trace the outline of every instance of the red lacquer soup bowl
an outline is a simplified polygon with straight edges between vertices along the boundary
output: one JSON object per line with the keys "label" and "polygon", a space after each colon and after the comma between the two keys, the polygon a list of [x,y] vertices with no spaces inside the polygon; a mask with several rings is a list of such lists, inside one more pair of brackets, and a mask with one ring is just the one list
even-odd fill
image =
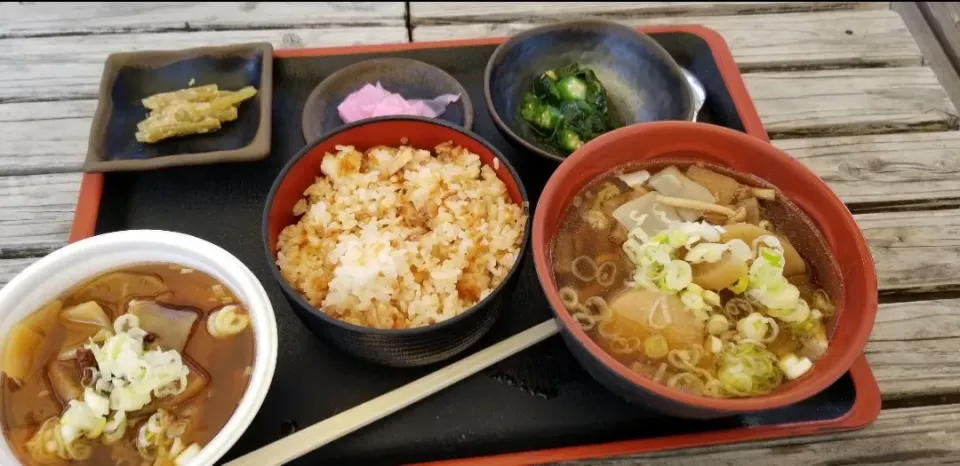
{"label": "red lacquer soup bowl", "polygon": [[[802,401],[822,391],[839,379],[862,353],[873,326],[877,309],[877,281],[873,259],[863,236],[850,212],[825,183],[798,161],[763,140],[714,125],[686,122],[655,122],[624,127],[594,139],[565,160],[548,181],[535,210],[531,243],[538,277],[561,328],[567,346],[581,365],[604,386],[628,400],[677,416],[693,418],[713,418],[782,407]],[[561,303],[552,269],[551,246],[566,210],[576,196],[592,182],[618,168],[633,167],[655,170],[670,164],[687,165],[698,161],[754,186],[778,189],[779,200],[775,203],[787,219],[777,229],[787,236],[817,273],[820,283],[831,297],[837,309],[827,351],[808,373],[797,379],[783,384],[770,394],[751,398],[709,398],[672,389],[632,370],[609,354],[588,336]]]}

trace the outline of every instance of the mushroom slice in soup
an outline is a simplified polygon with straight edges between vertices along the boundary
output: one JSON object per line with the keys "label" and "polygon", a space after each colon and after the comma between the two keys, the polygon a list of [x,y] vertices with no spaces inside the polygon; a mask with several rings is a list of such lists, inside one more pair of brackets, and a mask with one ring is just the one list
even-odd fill
{"label": "mushroom slice in soup", "polygon": [[[668,228],[671,222],[679,221],[680,218],[676,210],[657,201],[657,193],[651,192],[618,207],[613,213],[614,217],[632,234],[638,226],[646,236],[651,237]],[[643,242],[648,238],[640,238]]]}
{"label": "mushroom slice in soup", "polygon": [[154,275],[128,272],[112,272],[95,279],[79,288],[71,298],[86,301],[94,300],[99,302],[118,305],[131,297],[154,297],[169,290],[162,279]]}
{"label": "mushroom slice in soup", "polygon": [[196,311],[185,309],[180,309],[164,305],[152,300],[134,299],[129,302],[128,313],[138,317],[141,328],[154,336],[156,340],[147,346],[152,347],[158,344],[161,348],[175,350],[179,353],[183,353],[191,334],[195,322],[199,319],[199,315]]}
{"label": "mushroom slice in soup", "polygon": [[[666,196],[693,200],[711,204],[715,203],[716,199],[709,190],[686,176],[674,166],[669,166],[652,176],[648,181],[648,185],[660,193]],[[703,215],[702,211],[687,209],[677,209],[679,216],[686,221],[695,221]]]}

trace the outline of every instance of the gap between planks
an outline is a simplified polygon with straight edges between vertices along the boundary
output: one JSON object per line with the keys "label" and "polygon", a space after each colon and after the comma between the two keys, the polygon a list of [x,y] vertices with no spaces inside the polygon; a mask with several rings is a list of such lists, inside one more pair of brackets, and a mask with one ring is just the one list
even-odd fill
{"label": "gap between planks", "polygon": [[405,2],[188,2],[115,3],[101,2],[48,4],[43,2],[2,2],[0,6],[0,38],[13,37],[76,35],[179,31],[198,31],[248,29],[325,28],[393,26],[405,26]]}
{"label": "gap between planks", "polygon": [[746,15],[770,13],[808,12],[815,11],[889,9],[889,3],[867,2],[510,2],[410,2],[411,17],[414,25],[431,24],[449,24],[492,23],[531,21],[548,21],[610,17],[618,19],[630,17],[731,15]]}
{"label": "gap between planks", "polygon": [[614,466],[639,464],[657,466],[697,465],[701,464],[738,466],[746,464],[755,465],[799,466],[882,465],[928,466],[934,464],[957,464],[960,460],[960,404],[883,410],[876,421],[864,429],[858,431],[772,440],[736,443],[718,446],[693,448],[682,450],[564,463],[569,466],[590,465]]}

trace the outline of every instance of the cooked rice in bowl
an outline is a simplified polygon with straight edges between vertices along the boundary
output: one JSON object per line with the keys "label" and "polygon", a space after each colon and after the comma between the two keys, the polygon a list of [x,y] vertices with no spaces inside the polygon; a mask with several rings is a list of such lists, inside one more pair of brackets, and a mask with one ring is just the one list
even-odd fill
{"label": "cooked rice in bowl", "polygon": [[399,329],[431,325],[464,312],[492,292],[503,281],[518,258],[527,217],[522,208],[510,199],[505,183],[471,151],[448,143],[437,146],[433,152],[406,146],[395,147],[378,146],[361,153],[351,146],[337,146],[338,154],[326,154],[321,164],[322,175],[307,190],[292,212],[301,218],[280,233],[277,245],[277,264],[285,280],[311,304],[329,315],[353,324],[382,329]]}

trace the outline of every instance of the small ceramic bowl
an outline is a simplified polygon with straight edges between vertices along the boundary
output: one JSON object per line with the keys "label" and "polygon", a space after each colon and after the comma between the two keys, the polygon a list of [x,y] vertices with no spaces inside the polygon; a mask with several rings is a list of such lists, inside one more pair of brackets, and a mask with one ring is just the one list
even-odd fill
{"label": "small ceramic bowl", "polygon": [[[873,326],[878,306],[876,273],[869,248],[852,215],[825,183],[798,161],[766,142],[739,132],[713,125],[687,122],[656,122],[618,129],[594,139],[564,161],[548,181],[537,205],[532,232],[533,253],[538,277],[561,328],[564,341],[579,363],[601,384],[626,399],[678,417],[707,419],[783,407],[802,401],[826,389],[844,374],[862,353]],[[755,186],[778,189],[778,202],[764,207],[781,209],[775,218],[784,223],[778,225],[816,272],[838,309],[827,352],[804,377],[786,383],[769,395],[740,399],[720,399],[697,396],[671,389],[635,372],[611,356],[587,335],[562,304],[552,271],[552,244],[564,212],[586,185],[616,168],[630,166],[655,168],[669,164],[687,164],[701,162],[733,171],[725,173]]]}
{"label": "small ceramic bowl", "polygon": [[552,24],[528,30],[515,35],[498,47],[490,58],[485,71],[484,92],[487,105],[497,129],[515,146],[554,161],[562,161],[566,156],[539,142],[533,132],[520,118],[518,111],[522,95],[530,90],[533,83],[545,71],[575,62],[594,71],[606,90],[613,119],[623,125],[662,120],[693,121],[697,108],[695,96],[681,68],[663,47],[651,38],[629,27],[608,21],[590,20]]}
{"label": "small ceramic bowl", "polygon": [[[154,262],[169,262],[203,271],[223,283],[245,304],[249,313],[255,341],[254,363],[248,386],[227,423],[190,463],[191,466],[211,466],[226,454],[248,427],[260,408],[271,384],[276,364],[278,337],[273,307],[263,287],[253,273],[238,259],[220,247],[199,238],[175,232],[151,230],[129,230],[94,236],[68,245],[36,261],[11,280],[0,292],[0,338],[5,337],[14,324],[70,288],[99,274],[126,266]],[[19,465],[9,445],[0,436],[0,465]]]}
{"label": "small ceramic bowl", "polygon": [[[273,84],[272,47],[271,43],[252,43],[215,47],[204,47],[180,50],[165,50],[116,53],[108,56],[101,79],[98,105],[91,127],[87,155],[83,168],[89,172],[148,170],[176,166],[251,161],[265,159],[270,150]],[[258,94],[239,105],[237,119],[223,124],[221,129],[213,132],[172,138],[149,144],[137,142],[137,124],[146,118],[149,112],[140,101],[149,95],[216,83],[220,90],[236,91],[246,86],[254,87]]]}
{"label": "small ceramic bowl", "polygon": [[461,98],[447,106],[445,111],[436,118],[472,130],[474,116],[473,105],[467,92],[459,82],[449,74],[437,67],[420,61],[404,58],[378,58],[359,62],[344,68],[332,74],[322,81],[310,94],[305,104],[302,116],[302,130],[306,142],[310,143],[316,140],[322,135],[344,125],[338,111],[338,106],[347,96],[368,84],[375,85],[378,81],[386,91],[399,94],[406,99],[432,99],[443,94],[459,94]]}
{"label": "small ceramic bowl", "polygon": [[[529,243],[529,199],[518,174],[506,158],[491,144],[472,132],[443,121],[421,117],[403,116],[389,116],[363,120],[341,127],[309,144],[291,159],[277,177],[267,197],[262,220],[262,232],[266,257],[269,267],[291,305],[306,325],[327,342],[347,353],[368,361],[396,367],[420,366],[445,360],[467,349],[481,338],[493,326],[519,278],[518,272]],[[321,175],[320,165],[326,153],[335,153],[337,145],[351,145],[362,151],[378,145],[398,147],[403,139],[413,147],[433,150],[436,145],[450,141],[478,155],[483,163],[491,167],[505,184],[513,202],[521,206],[528,217],[517,261],[504,280],[486,297],[459,315],[429,326],[406,329],[378,329],[351,324],[330,316],[311,305],[284,279],[277,266],[277,240],[281,230],[299,220],[293,213],[293,207],[302,197],[305,190]]]}

